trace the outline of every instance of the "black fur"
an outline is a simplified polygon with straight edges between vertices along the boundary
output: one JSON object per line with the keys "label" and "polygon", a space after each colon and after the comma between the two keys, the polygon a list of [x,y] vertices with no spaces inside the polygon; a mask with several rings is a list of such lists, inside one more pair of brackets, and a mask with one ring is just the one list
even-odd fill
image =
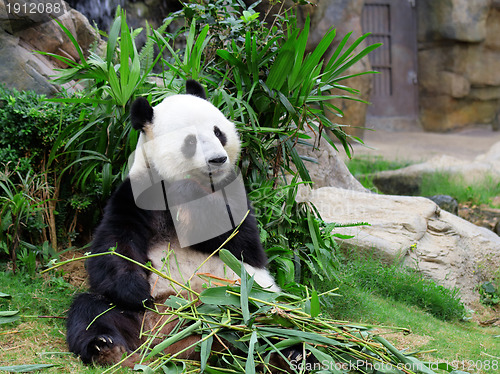
{"label": "black fur", "polygon": [[132,103],[131,110],[131,121],[132,125],[135,130],[142,130],[146,123],[152,123],[153,119],[153,113],[154,115],[153,109],[145,97],[139,97]]}
{"label": "black fur", "polygon": [[205,90],[201,84],[194,80],[188,80],[186,83],[186,93],[192,95],[199,97],[206,100],[207,98]]}
{"label": "black fur", "polygon": [[225,146],[227,142],[227,138],[225,134],[216,126],[214,126],[214,133],[221,143],[223,147],[224,146]]}
{"label": "black fur", "polygon": [[[79,355],[81,359],[85,364],[98,363],[98,358],[101,352],[112,347],[123,347],[123,352],[129,353],[136,349],[139,343],[140,315],[135,312],[131,312],[115,307],[109,311],[112,305],[105,297],[97,294],[85,293],[77,296],[74,300],[71,308],[68,314],[67,327],[67,341],[70,351]],[[99,318],[95,319],[96,316],[102,314]]]}

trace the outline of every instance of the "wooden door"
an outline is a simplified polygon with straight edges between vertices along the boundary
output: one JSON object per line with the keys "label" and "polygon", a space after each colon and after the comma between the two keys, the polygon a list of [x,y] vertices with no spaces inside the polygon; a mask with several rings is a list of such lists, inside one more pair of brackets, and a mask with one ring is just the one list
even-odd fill
{"label": "wooden door", "polygon": [[402,117],[416,122],[418,115],[417,57],[416,9],[414,0],[365,0],[362,16],[362,22],[363,32],[372,32],[368,39],[368,44],[381,42],[383,45],[371,53],[369,57],[373,70],[381,73],[373,76],[373,87],[371,97],[372,104],[368,110],[368,115],[378,117]]}

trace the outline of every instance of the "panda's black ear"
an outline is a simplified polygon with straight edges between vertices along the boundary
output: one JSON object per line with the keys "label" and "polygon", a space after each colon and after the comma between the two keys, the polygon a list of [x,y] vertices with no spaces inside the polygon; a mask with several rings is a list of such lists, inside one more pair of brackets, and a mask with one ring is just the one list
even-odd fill
{"label": "panda's black ear", "polygon": [[207,98],[206,93],[202,85],[198,82],[194,80],[187,80],[186,83],[186,93],[192,95],[199,97],[206,100]]}
{"label": "panda's black ear", "polygon": [[151,123],[153,119],[153,109],[145,97],[139,97],[132,103],[130,112],[131,116],[131,122],[134,129],[138,130],[142,130],[146,123]]}

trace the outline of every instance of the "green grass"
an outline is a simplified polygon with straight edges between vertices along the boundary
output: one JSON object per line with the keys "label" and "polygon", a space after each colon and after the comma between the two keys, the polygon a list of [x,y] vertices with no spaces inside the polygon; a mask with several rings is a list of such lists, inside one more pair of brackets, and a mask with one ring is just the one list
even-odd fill
{"label": "green grass", "polygon": [[[341,288],[340,293],[344,295],[335,299],[331,297],[326,301],[331,303],[330,308],[325,309],[333,317],[360,323],[404,327],[410,329],[411,334],[407,336],[401,335],[397,336],[391,335],[387,338],[399,349],[406,349],[410,352],[419,351],[429,351],[421,357],[424,361],[433,362],[446,361],[450,363],[454,361],[459,369],[473,373],[495,373],[499,371],[487,370],[475,370],[475,365],[485,364],[487,360],[496,360],[500,364],[500,338],[496,338],[500,333],[500,329],[496,327],[481,327],[475,322],[458,321],[450,322],[445,322],[414,306],[383,297],[357,287],[351,288]],[[340,306],[340,310],[336,307]]]}
{"label": "green grass", "polygon": [[[65,315],[76,289],[60,277],[50,277],[44,278],[40,276],[31,277],[25,274],[18,274],[14,275],[9,271],[0,271],[0,292],[11,295],[11,299],[0,298],[0,311],[13,310],[19,310],[21,317],[13,323],[0,324],[0,366],[7,366],[33,364],[55,364],[52,368],[44,369],[42,373],[74,373],[95,374],[102,373],[102,368],[89,368],[80,363],[76,357],[69,353],[65,341]],[[120,372],[131,372],[124,370]]]}
{"label": "green grass", "polygon": [[442,320],[461,320],[465,315],[465,306],[461,303],[458,289],[450,290],[437,284],[432,280],[424,278],[421,274],[414,270],[397,264],[391,265],[386,265],[374,259],[357,257],[344,260],[343,263],[340,278],[347,288],[358,288],[380,296],[404,303],[411,306],[415,306]]}
{"label": "green grass", "polygon": [[492,199],[496,196],[500,196],[500,183],[489,175],[477,183],[467,183],[462,176],[453,176],[448,173],[434,173],[422,175],[421,196],[431,196],[439,194],[449,195],[453,197],[460,203],[470,202],[476,204],[482,204],[491,205]]}
{"label": "green grass", "polygon": [[[339,296],[328,296],[323,299],[323,312],[336,319],[380,326],[395,326],[410,329],[411,335],[389,334],[387,339],[401,350],[406,349],[410,352],[420,351],[424,352],[420,358],[424,361],[435,363],[444,361],[455,364],[459,369],[473,373],[495,373],[490,370],[475,370],[476,363],[485,364],[487,360],[496,360],[500,365],[500,338],[494,336],[500,335],[500,327],[480,327],[477,322],[470,321],[471,313],[466,317],[466,309],[460,302],[456,291],[449,290],[426,279],[416,272],[398,265],[384,265],[376,260],[357,257],[343,260],[339,274],[337,286]],[[318,284],[318,291],[324,292],[335,285]],[[494,314],[494,309],[484,309],[489,313]],[[478,319],[489,319],[491,315]]]}
{"label": "green grass", "polygon": [[[462,320],[466,314],[466,310],[460,299],[459,290],[451,290],[437,284],[432,280],[425,278],[415,270],[399,264],[388,265],[383,263],[375,257],[363,256],[356,254],[341,255],[340,268],[337,275],[337,280],[340,284],[341,293],[355,305],[359,303],[356,299],[356,291],[351,295],[351,290],[360,290],[410,306],[414,306],[444,321],[451,321]],[[346,304],[341,300],[333,299],[329,302],[339,302],[330,306],[338,312],[341,319],[349,319],[353,310],[350,302]],[[317,286],[322,293],[335,286],[322,283]]]}
{"label": "green grass", "polygon": [[354,177],[357,178],[364,187],[373,191],[377,191],[377,189],[374,185],[372,179],[369,174],[387,170],[396,170],[410,165],[410,162],[396,161],[388,161],[379,156],[362,156],[353,158],[346,162],[346,165]]}

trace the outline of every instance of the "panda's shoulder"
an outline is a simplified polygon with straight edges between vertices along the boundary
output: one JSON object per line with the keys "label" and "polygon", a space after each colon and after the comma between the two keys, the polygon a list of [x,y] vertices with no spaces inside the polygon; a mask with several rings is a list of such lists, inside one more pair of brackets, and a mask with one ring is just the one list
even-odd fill
{"label": "panda's shoulder", "polygon": [[133,193],[130,179],[126,178],[116,189],[112,194],[105,207],[102,221],[100,226],[106,226],[110,228],[117,226],[117,228],[124,229],[119,225],[126,223],[133,223],[139,226],[146,226],[150,224],[151,220],[151,212],[141,209],[136,205]]}
{"label": "panda's shoulder", "polygon": [[132,188],[131,181],[128,176],[116,189],[112,194],[106,206],[120,206],[127,205],[131,204],[135,206],[135,203]]}

